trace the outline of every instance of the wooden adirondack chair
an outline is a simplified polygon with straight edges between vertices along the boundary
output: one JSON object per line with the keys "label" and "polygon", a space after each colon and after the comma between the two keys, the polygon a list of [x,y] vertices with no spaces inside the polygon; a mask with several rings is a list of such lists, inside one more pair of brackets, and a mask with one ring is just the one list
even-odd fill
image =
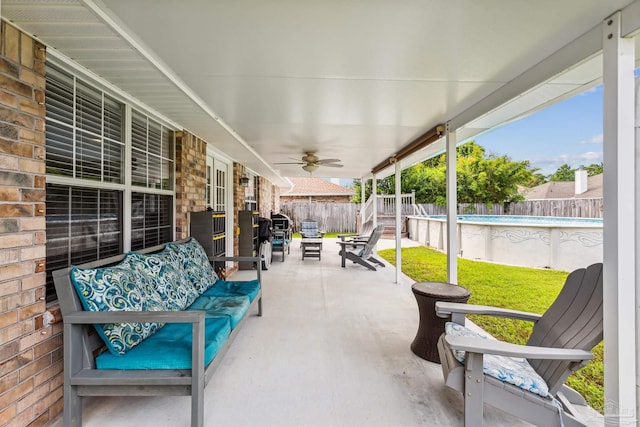
{"label": "wooden adirondack chair", "polygon": [[376,271],[374,264],[383,267],[385,267],[384,263],[374,257],[373,254],[377,242],[382,235],[384,230],[384,224],[380,224],[374,228],[374,229],[366,242],[362,241],[342,241],[336,242],[341,246],[340,253],[342,258],[341,265],[344,269],[346,263],[346,259],[350,259],[354,262],[366,267],[371,270]]}
{"label": "wooden adirondack chair", "polygon": [[[487,403],[532,423],[543,426],[585,426],[573,405],[587,405],[582,396],[563,383],[570,373],[585,366],[593,356],[590,350],[603,339],[603,291],[602,264],[598,263],[570,273],[560,293],[552,305],[542,316],[534,314],[491,307],[441,302],[436,302],[436,312],[443,317],[451,315],[452,319],[438,343],[438,350],[446,385],[462,393],[464,397],[464,418],[466,427],[481,426],[483,421],[483,404]],[[492,315],[535,322],[528,344],[523,346],[480,337],[463,329],[466,314]],[[464,364],[459,360],[464,357]]]}
{"label": "wooden adirondack chair", "polygon": [[319,230],[318,222],[312,219],[305,219],[301,220],[300,231],[302,238],[319,238],[323,237],[324,233]]}
{"label": "wooden adirondack chair", "polygon": [[372,219],[362,224],[361,228],[358,234],[339,234],[337,237],[342,241],[355,241],[366,242],[369,238],[374,229]]}

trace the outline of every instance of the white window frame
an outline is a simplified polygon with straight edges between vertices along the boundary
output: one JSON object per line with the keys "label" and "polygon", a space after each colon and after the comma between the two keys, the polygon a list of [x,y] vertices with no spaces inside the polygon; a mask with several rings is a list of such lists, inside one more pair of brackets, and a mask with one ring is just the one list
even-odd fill
{"label": "white window frame", "polygon": [[[124,253],[131,249],[131,225],[132,193],[141,193],[171,196],[172,201],[171,240],[175,240],[176,217],[175,152],[175,134],[182,128],[175,123],[158,113],[153,111],[128,94],[96,75],[85,69],[67,57],[56,51],[50,51],[47,58],[47,62],[74,76],[75,80],[103,92],[124,105],[124,127],[123,131],[124,147],[123,183],[115,183],[90,180],[50,174],[46,175],[47,183],[79,187],[107,189],[123,191],[123,209],[122,244]],[[132,108],[164,126],[174,131],[172,171],[174,182],[171,190],[159,189],[148,187],[133,186],[131,176],[132,146],[131,131]]]}

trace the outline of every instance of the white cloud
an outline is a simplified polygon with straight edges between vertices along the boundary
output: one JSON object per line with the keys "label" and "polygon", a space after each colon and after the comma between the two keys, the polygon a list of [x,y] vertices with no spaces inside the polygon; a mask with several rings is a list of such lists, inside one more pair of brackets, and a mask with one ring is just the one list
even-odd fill
{"label": "white cloud", "polygon": [[554,173],[561,165],[566,164],[573,168],[578,168],[579,166],[583,166],[601,163],[603,160],[602,152],[589,151],[587,152],[572,154],[561,154],[556,156],[543,158],[531,159],[530,163],[532,167],[539,168],[541,173],[548,175]]}
{"label": "white cloud", "polygon": [[579,143],[582,144],[602,144],[603,142],[603,135],[601,132],[600,134],[592,136],[592,137],[585,140],[580,141]]}
{"label": "white cloud", "polygon": [[578,160],[587,160],[593,163],[601,162],[603,158],[603,156],[602,152],[587,152],[575,155],[575,159]]}

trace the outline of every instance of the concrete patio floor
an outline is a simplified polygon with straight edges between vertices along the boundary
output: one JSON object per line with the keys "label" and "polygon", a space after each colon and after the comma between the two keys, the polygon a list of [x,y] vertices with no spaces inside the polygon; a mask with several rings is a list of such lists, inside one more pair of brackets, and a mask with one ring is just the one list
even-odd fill
{"label": "concrete patio floor", "polygon": [[[321,260],[302,259],[298,241],[293,242],[290,255],[282,263],[278,253],[269,270],[263,272],[263,316],[248,318],[205,391],[205,426],[239,427],[244,426],[462,426],[462,396],[444,386],[440,366],[417,357],[409,348],[417,330],[418,310],[411,289],[412,280],[405,276],[396,285],[394,268],[390,265],[375,272],[350,262],[342,269],[335,240],[325,239]],[[119,426],[190,426],[190,397],[101,397],[85,399],[82,425],[92,427]],[[486,406],[484,420],[486,426],[516,426],[529,425],[500,411]],[[242,271],[233,276],[236,281],[255,273]],[[394,241],[385,239],[379,246],[394,246]]]}

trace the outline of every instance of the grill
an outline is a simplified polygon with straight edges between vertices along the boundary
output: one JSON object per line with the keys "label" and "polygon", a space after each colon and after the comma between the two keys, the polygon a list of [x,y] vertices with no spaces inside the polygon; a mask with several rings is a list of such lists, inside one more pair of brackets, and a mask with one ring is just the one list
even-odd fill
{"label": "grill", "polygon": [[291,226],[291,222],[288,216],[283,214],[273,214],[272,213],[271,218],[273,225],[273,229],[276,230],[289,230]]}

